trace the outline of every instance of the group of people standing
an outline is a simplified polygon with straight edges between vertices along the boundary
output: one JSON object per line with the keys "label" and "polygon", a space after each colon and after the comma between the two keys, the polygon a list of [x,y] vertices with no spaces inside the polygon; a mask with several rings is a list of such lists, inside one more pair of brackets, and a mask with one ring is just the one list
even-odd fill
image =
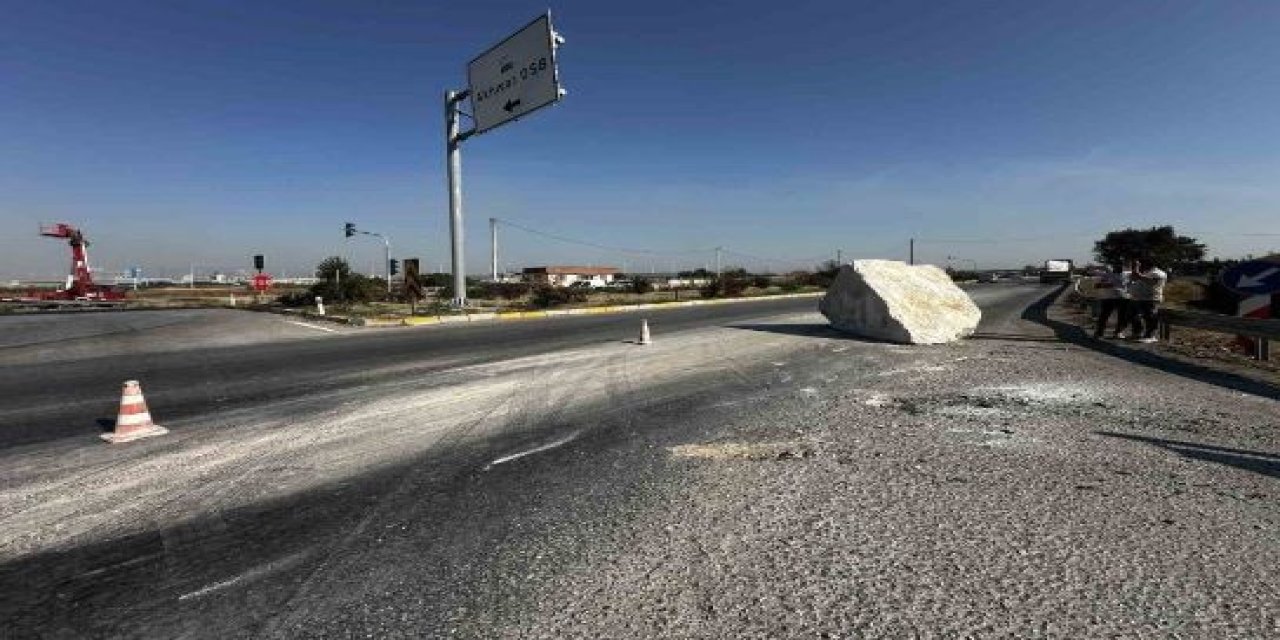
{"label": "group of people standing", "polygon": [[1117,339],[1134,339],[1140,342],[1155,342],[1158,321],[1157,310],[1163,299],[1163,290],[1168,278],[1167,273],[1160,269],[1149,258],[1139,258],[1114,265],[1111,271],[1103,273],[1096,282],[1094,290],[1100,305],[1093,338],[1103,338],[1109,319],[1114,314],[1117,318],[1112,336]]}

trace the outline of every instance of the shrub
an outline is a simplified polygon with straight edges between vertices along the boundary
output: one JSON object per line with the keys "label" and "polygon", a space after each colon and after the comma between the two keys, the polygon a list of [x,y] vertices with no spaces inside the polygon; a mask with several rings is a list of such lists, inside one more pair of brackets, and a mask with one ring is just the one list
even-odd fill
{"label": "shrub", "polygon": [[277,299],[281,305],[292,308],[313,305],[315,297],[310,290],[304,290],[302,291],[294,291],[280,295]]}
{"label": "shrub", "polygon": [[548,308],[565,304],[586,302],[590,290],[585,287],[570,287],[564,288],[545,285],[539,285],[532,288],[530,303],[536,308]]}
{"label": "shrub", "polygon": [[637,277],[632,280],[631,289],[632,293],[643,295],[653,291],[654,287],[651,281],[642,277]]}
{"label": "shrub", "polygon": [[482,283],[470,288],[468,294],[472,297],[486,299],[495,299],[512,300],[524,297],[531,291],[530,284],[518,282],[503,282],[491,283]]}
{"label": "shrub", "polygon": [[307,293],[310,299],[304,302],[303,305],[314,303],[314,297],[318,296],[323,298],[326,302],[338,302],[361,303],[384,299],[386,295],[386,285],[384,279],[365,276],[361,274],[349,273],[342,276],[340,285],[332,280],[324,280],[312,286]]}
{"label": "shrub", "polygon": [[703,298],[728,297],[734,297],[741,296],[746,290],[750,283],[749,279],[742,274],[726,274],[720,278],[714,279],[701,287],[700,292]]}

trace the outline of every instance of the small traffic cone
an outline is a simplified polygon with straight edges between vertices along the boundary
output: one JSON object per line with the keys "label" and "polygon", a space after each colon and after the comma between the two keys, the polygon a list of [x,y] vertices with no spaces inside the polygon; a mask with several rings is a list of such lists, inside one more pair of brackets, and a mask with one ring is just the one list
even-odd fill
{"label": "small traffic cone", "polygon": [[142,438],[167,434],[168,430],[153,423],[138,381],[131,380],[124,383],[118,416],[113,433],[101,434],[103,439],[113,444],[127,442]]}
{"label": "small traffic cone", "polygon": [[652,344],[649,327],[646,319],[642,319],[641,331],[640,332],[640,337],[637,344],[642,345],[648,345]]}

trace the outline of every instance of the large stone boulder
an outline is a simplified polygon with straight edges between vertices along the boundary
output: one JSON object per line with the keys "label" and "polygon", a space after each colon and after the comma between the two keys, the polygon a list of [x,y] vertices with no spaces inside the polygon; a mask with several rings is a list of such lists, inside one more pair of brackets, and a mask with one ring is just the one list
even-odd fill
{"label": "large stone boulder", "polygon": [[981,317],[981,312],[965,292],[959,288],[943,270],[931,265],[912,266],[899,261],[877,260],[857,260],[851,264],[842,266],[827,293],[820,302],[819,309],[836,329],[868,338],[908,344],[935,344],[951,342],[973,334]]}

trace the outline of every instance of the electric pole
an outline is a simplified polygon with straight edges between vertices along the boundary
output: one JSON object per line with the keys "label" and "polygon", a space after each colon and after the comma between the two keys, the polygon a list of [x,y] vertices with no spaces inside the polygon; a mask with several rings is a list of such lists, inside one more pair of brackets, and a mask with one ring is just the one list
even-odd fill
{"label": "electric pole", "polygon": [[495,283],[498,282],[499,275],[498,262],[499,264],[498,251],[498,233],[497,229],[498,219],[490,217],[491,253],[491,266],[492,278]]}
{"label": "electric pole", "polygon": [[722,273],[722,263],[721,256],[723,249],[722,247],[716,247],[715,252],[716,252],[715,259],[715,268],[716,278],[720,280]]}
{"label": "electric pole", "polygon": [[909,244],[909,264],[914,266],[915,262],[914,255],[915,239],[910,237]]}

